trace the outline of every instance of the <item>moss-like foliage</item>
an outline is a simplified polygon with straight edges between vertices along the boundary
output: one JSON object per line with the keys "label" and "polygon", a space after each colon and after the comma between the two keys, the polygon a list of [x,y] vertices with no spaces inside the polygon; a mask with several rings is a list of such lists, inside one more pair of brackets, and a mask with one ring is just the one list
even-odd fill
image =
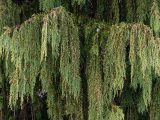
{"label": "moss-like foliage", "polygon": [[160,18],[159,4],[159,2],[157,0],[153,0],[152,7],[151,6],[151,11],[150,15],[151,13],[150,21],[150,25],[154,32],[157,37],[159,37],[160,33],[160,24],[159,26]]}
{"label": "moss-like foliage", "polygon": [[[125,23],[115,25],[108,27],[107,25],[99,23],[95,24],[91,23],[85,27],[86,48],[88,52],[87,57],[87,69],[86,67],[87,74],[88,86],[89,108],[89,119],[105,119],[101,117],[102,113],[107,116],[110,115],[111,106],[114,104],[114,98],[122,93],[125,84],[128,77],[126,71],[128,64],[131,71],[130,76],[131,84],[127,87],[132,88],[136,91],[140,91],[136,101],[138,110],[140,113],[146,111],[151,102],[152,82],[154,75],[152,71],[154,71],[155,75],[159,75],[159,67],[158,63],[159,59],[158,58],[159,54],[158,39],[153,36],[153,33],[150,28],[142,24],[123,24]],[[99,63],[103,61],[103,65]],[[126,61],[128,57],[128,61]]]}
{"label": "moss-like foliage", "polygon": [[[12,108],[17,105],[17,101],[20,100],[22,106],[25,97],[29,97],[30,96],[33,101],[34,97],[34,91],[36,80],[40,73],[40,77],[42,84],[42,89],[47,92],[48,115],[52,119],[62,119],[62,109],[61,105],[57,100],[63,101],[67,107],[63,109],[64,114],[69,114],[78,111],[74,109],[81,109],[76,105],[81,106],[79,103],[80,95],[80,90],[79,61],[80,55],[79,46],[78,29],[74,24],[71,15],[65,11],[62,7],[55,9],[48,13],[43,15],[43,14],[33,16],[32,18],[24,22],[20,27],[16,27],[13,29],[9,29],[2,35],[0,40],[2,45],[0,49],[1,56],[6,58],[6,60],[12,60],[6,63],[7,67],[11,65],[13,69],[8,68],[7,72],[10,79],[10,95],[9,104]],[[55,89],[57,85],[59,90]],[[78,114],[82,114],[79,111]]]}
{"label": "moss-like foliage", "polygon": [[[54,99],[54,98],[49,96],[54,96],[55,90],[51,86],[58,81],[60,82],[59,86],[61,90],[61,95],[65,102],[67,107],[65,110],[68,114],[74,112],[76,108],[72,107],[74,108],[71,107],[75,105],[79,102],[80,94],[80,82],[79,69],[80,65],[79,61],[80,56],[79,45],[78,30],[76,26],[74,24],[71,16],[61,8],[62,9],[57,9],[48,14],[44,16],[42,31],[41,46],[41,61],[42,65],[41,76],[43,89],[47,91],[48,95],[48,104],[50,107],[50,104],[55,104]],[[55,108],[51,108],[51,110],[49,106],[49,113],[53,112]],[[49,114],[52,116],[55,114]],[[45,86],[47,85],[48,87]]]}
{"label": "moss-like foliage", "polygon": [[123,89],[124,81],[124,80],[126,77],[125,69],[126,69],[125,57],[126,53],[125,54],[126,50],[128,33],[127,29],[127,25],[123,24],[120,26],[116,26],[116,25],[111,27],[109,33],[108,39],[105,47],[104,58],[104,79],[104,90],[105,100],[107,104],[111,102],[113,98],[117,93]]}
{"label": "moss-like foliage", "polygon": [[19,16],[19,12],[17,8],[16,8],[17,6],[11,1],[13,0],[0,0],[0,19],[1,17],[0,22],[0,34],[5,31],[4,27],[9,26],[13,26],[17,24],[18,22],[19,24],[19,18],[20,20]]}
{"label": "moss-like foliage", "polygon": [[87,57],[87,63],[86,72],[88,84],[88,89],[89,107],[89,118],[87,119],[91,120],[95,119],[99,120],[103,120],[103,93],[102,89],[103,83],[102,85],[103,79],[102,74],[102,70],[101,61],[102,63],[101,57],[102,49],[101,51],[103,39],[103,32],[105,35],[105,33],[103,29],[105,25],[96,23],[98,24],[89,23],[85,28],[85,38],[86,48],[88,52]]}
{"label": "moss-like foliage", "polygon": [[[58,120],[68,119],[73,120],[113,120],[138,119],[150,117],[150,119],[159,119],[158,109],[154,110],[159,104],[158,99],[159,95],[158,91],[160,71],[160,46],[159,5],[158,0],[104,0],[38,0],[40,9],[36,8],[35,11],[41,13],[34,15],[29,19],[23,22],[33,11],[29,10],[28,16],[24,14],[25,4],[28,8],[36,3],[25,1],[23,6],[12,0],[0,0],[0,28],[0,110],[4,114],[4,108],[8,105],[12,109],[11,114],[17,114],[16,106],[22,109],[28,109],[24,107],[29,103],[30,110],[34,111],[42,105],[44,105],[44,110],[46,115],[45,119]],[[40,115],[36,119],[44,116],[39,109],[35,116]],[[21,6],[21,15],[17,8]],[[9,119],[5,118],[0,116],[0,119]],[[23,23],[18,25],[19,20]],[[61,5],[66,8],[60,7]]]}
{"label": "moss-like foliage", "polygon": [[156,82],[153,89],[152,100],[149,111],[150,111],[149,115],[150,119],[156,120],[160,119],[159,108],[160,95],[159,88],[159,83],[160,85],[159,81],[159,77],[156,81]]}
{"label": "moss-like foliage", "polygon": [[59,7],[61,5],[68,6],[71,2],[71,5],[75,5],[76,4],[81,6],[85,4],[85,0],[69,0],[71,1],[63,0],[39,0],[40,8],[40,10],[47,11],[52,9],[56,7]]}

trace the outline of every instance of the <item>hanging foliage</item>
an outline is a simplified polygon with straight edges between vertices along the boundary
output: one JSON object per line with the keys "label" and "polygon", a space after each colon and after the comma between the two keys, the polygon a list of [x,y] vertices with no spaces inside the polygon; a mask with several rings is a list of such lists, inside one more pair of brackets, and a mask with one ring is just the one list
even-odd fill
{"label": "hanging foliage", "polygon": [[151,105],[149,110],[150,112],[149,116],[151,120],[159,120],[160,118],[160,113],[159,115],[160,111],[159,106],[160,102],[159,104],[160,99],[160,95],[159,88],[160,83],[158,79],[159,79],[158,77],[154,86],[152,96],[152,100]]}
{"label": "hanging foliage", "polygon": [[39,0],[40,8],[40,10],[47,11],[52,9],[61,5],[61,0]]}
{"label": "hanging foliage", "polygon": [[[146,22],[149,16],[149,11],[150,13],[149,9],[150,11],[150,3],[151,5],[150,0],[136,0],[136,9],[137,7],[136,11],[137,17],[137,22]],[[134,15],[134,12],[133,13]]]}
{"label": "hanging foliage", "polygon": [[151,41],[151,44],[153,44],[152,49],[152,54],[151,52],[152,56],[152,64],[154,71],[155,76],[160,76],[160,63],[159,65],[160,61],[160,55],[159,57],[160,53],[160,45],[159,47],[160,43],[160,39],[159,38],[155,38],[155,39]]}
{"label": "hanging foliage", "polygon": [[[138,86],[139,85],[141,89],[142,87],[142,99],[140,99],[141,103],[144,102],[144,106],[146,106],[146,110],[151,100],[152,81],[152,63],[151,52],[152,44],[149,42],[154,40],[152,33],[149,28],[146,27],[141,24],[136,24],[131,27],[130,42],[130,50],[129,55],[131,67],[131,84],[134,88],[135,90]],[[143,112],[142,110],[141,112]]]}
{"label": "hanging foliage", "polygon": [[92,120],[103,120],[103,103],[102,82],[103,82],[102,75],[102,67],[100,63],[101,63],[101,47],[103,40],[103,36],[102,36],[104,32],[102,32],[104,27],[104,25],[102,24],[95,24],[91,23],[87,25],[85,29],[85,37],[86,47],[88,52],[87,57],[87,63],[86,72],[88,83],[88,89],[89,107],[89,112],[88,110],[89,118],[87,119]]}
{"label": "hanging foliage", "polygon": [[[44,61],[46,61],[46,57],[51,55],[47,55],[47,51],[49,47],[48,44],[52,45],[50,46],[52,51],[52,57],[54,61],[52,62],[56,63],[56,60],[59,59],[60,61],[59,66],[60,78],[62,82],[62,96],[64,96],[68,94],[72,94],[74,98],[78,98],[80,91],[80,86],[79,67],[79,58],[80,54],[79,47],[78,34],[78,30],[74,24],[72,19],[67,12],[63,11],[65,10],[61,8],[62,9],[57,9],[50,14],[45,16],[44,19],[45,19],[44,22],[42,30],[41,51],[41,62]],[[71,72],[72,74],[72,75],[70,74]],[[69,89],[68,90],[68,91],[65,90]],[[57,34],[52,34],[55,33]],[[67,28],[67,32],[66,30]]]}
{"label": "hanging foliage", "polygon": [[[35,1],[29,0],[25,0],[25,2],[13,0],[0,0],[0,78],[0,119],[7,119],[15,117],[14,119],[27,119],[74,120],[114,120],[147,119],[148,116],[151,119],[159,119],[158,101],[159,93],[158,93],[160,70],[160,37],[160,28],[159,24],[160,18],[159,5],[159,0],[88,0],[39,0]],[[33,12],[39,12],[41,14],[33,15],[30,19],[26,20]],[[38,112],[32,115],[23,115],[27,113],[30,114],[27,110],[28,108],[32,113],[38,111]],[[36,5],[36,1],[40,3],[34,8],[30,9],[30,7]],[[42,110],[36,110],[41,107],[46,109]],[[13,110],[8,110],[7,105]],[[16,25],[21,21],[22,25]],[[65,7],[68,11],[65,10],[61,5]],[[39,9],[37,8],[39,4]]]}
{"label": "hanging foliage", "polygon": [[109,115],[104,119],[111,120],[124,120],[124,116],[123,111],[121,108],[118,107],[120,106],[112,105],[112,107],[111,111],[108,112],[110,112]]}
{"label": "hanging foliage", "polygon": [[151,14],[150,19],[150,25],[154,32],[157,37],[159,37],[160,33],[160,25],[159,24],[160,20],[160,16],[159,5],[158,7],[159,3],[158,2],[160,1],[154,0],[153,1],[151,9],[151,13],[149,14]]}
{"label": "hanging foliage", "polygon": [[121,93],[124,84],[124,80],[126,77],[126,62],[125,64],[126,55],[127,39],[129,32],[128,34],[127,28],[128,26],[124,24],[119,25],[121,26],[116,26],[116,25],[111,27],[109,33],[108,40],[107,40],[105,48],[103,70],[104,68],[104,76],[103,89],[104,101],[106,102],[106,106],[108,106],[113,100],[116,94]]}
{"label": "hanging foliage", "polygon": [[[111,0],[113,1],[108,1],[109,6],[108,4],[109,8],[108,10],[107,8],[108,12],[107,16],[104,17],[107,17],[107,22],[111,23],[115,24],[113,23],[118,23],[120,19],[120,13],[119,15],[120,11],[119,4],[120,1],[118,0]],[[99,3],[99,5],[103,5],[101,4]],[[106,10],[105,12],[107,12]]]}
{"label": "hanging foliage", "polygon": [[[63,8],[58,8],[60,9],[56,9],[49,14],[45,15],[42,29],[41,50],[41,62],[44,62],[45,67],[44,65],[42,68],[41,74],[42,84],[43,87],[46,91],[46,82],[47,82],[49,86],[54,82],[54,78],[56,82],[57,81],[60,80],[60,88],[62,93],[61,94],[63,99],[66,103],[67,108],[66,106],[65,112],[69,114],[74,112],[76,108],[79,109],[76,105],[79,103],[80,95],[80,89],[79,62],[80,54],[79,47],[78,29],[74,24],[72,18]],[[52,96],[48,95],[54,93],[50,86],[47,89],[48,96],[47,100],[50,100],[48,105],[50,106],[51,103],[54,104],[53,95]],[[52,113],[54,108],[53,107],[50,111]],[[72,105],[77,107],[73,107],[72,109]],[[45,75],[44,73],[45,70]]]}
{"label": "hanging foliage", "polygon": [[81,5],[85,4],[85,0],[73,0],[65,2],[67,1],[65,0],[39,0],[40,8],[40,10],[47,11],[52,9],[56,7],[59,7],[61,5],[67,6],[65,5],[71,3],[72,5],[76,4]]}
{"label": "hanging foliage", "polygon": [[[78,118],[82,118],[81,112],[74,112],[81,109],[80,96],[80,91],[79,60],[80,56],[79,45],[78,30],[73,21],[71,15],[64,10],[65,9],[61,7],[53,10],[47,14],[42,14],[33,16],[32,18],[26,21],[20,26],[15,27],[13,31],[9,28],[1,37],[1,41],[2,45],[0,48],[0,52],[2,57],[6,57],[6,61],[11,57],[11,61],[6,64],[8,67],[10,62],[13,66],[11,71],[10,68],[7,72],[10,78],[10,98],[9,104],[12,109],[15,106],[20,97],[21,107],[23,104],[24,98],[31,96],[32,101],[34,98],[34,91],[36,79],[40,73],[40,77],[42,84],[42,88],[47,94],[48,114],[51,119],[62,119],[62,114],[68,114],[75,113]],[[63,109],[61,106],[63,104],[67,107]],[[56,84],[59,84],[57,88]],[[61,103],[57,101],[63,101]],[[14,34],[11,36],[9,35]]]}
{"label": "hanging foliage", "polygon": [[17,24],[18,22],[19,24],[19,10],[18,10],[16,5],[11,1],[13,0],[0,0],[0,19],[1,17],[0,22],[0,34],[5,31],[4,28],[4,27],[8,26],[12,26]]}
{"label": "hanging foliage", "polygon": [[[131,86],[137,91],[139,86],[141,90],[137,100],[137,105],[139,112],[143,112],[147,110],[151,100],[152,80],[152,70],[158,70],[158,65],[156,68],[156,61],[152,59],[159,57],[158,56],[159,50],[155,47],[159,45],[155,43],[155,39],[151,30],[147,27],[142,24],[130,24],[128,25],[123,23],[119,25],[114,25],[104,33],[109,37],[99,37],[104,34],[101,30],[100,24],[93,26],[87,26],[86,31],[86,45],[90,47],[86,51],[90,51],[88,55],[87,73],[89,98],[89,116],[93,116],[93,119],[100,115],[102,110],[106,116],[108,113],[109,107],[113,102],[116,95],[120,95],[121,92],[125,83],[126,77],[126,61],[127,57],[129,57],[129,60],[131,68]],[[93,91],[96,87],[99,91],[103,90],[103,92],[99,92],[99,98],[104,101],[97,100],[95,95],[96,93],[92,96]],[[104,51],[104,55],[102,58],[103,52],[100,52],[101,47],[100,46],[101,44],[105,44],[105,48],[101,51]],[[104,106],[106,110],[99,109],[97,113],[97,106]],[[99,64],[103,58],[104,63],[103,66]],[[102,74],[104,73],[104,81],[103,79]],[[126,50],[129,45],[129,51]],[[130,55],[126,56],[128,51]],[[89,36],[93,36],[94,38],[90,37]],[[100,97],[101,93],[103,95]],[[103,67],[103,71],[101,71],[102,69]],[[98,78],[95,76],[99,76]],[[99,88],[103,87],[103,89]],[[103,118],[98,118],[101,119]]]}
{"label": "hanging foliage", "polygon": [[36,80],[36,78],[40,69],[40,43],[40,38],[41,28],[40,24],[41,20],[41,16],[36,16],[31,19],[30,19],[20,26],[20,28],[16,27],[13,32],[12,40],[11,42],[12,46],[10,46],[10,50],[12,55],[11,59],[14,65],[15,65],[15,69],[12,74],[11,72],[10,75],[10,105],[11,107],[16,105],[16,102],[19,98],[20,96],[21,100],[21,104],[22,106],[24,96],[28,96],[31,95],[32,100],[33,98],[34,87]]}
{"label": "hanging foliage", "polygon": [[0,17],[4,19],[0,19],[0,33],[2,33],[3,28],[6,24],[5,21],[6,23],[5,12],[2,11],[5,11],[6,7],[5,9],[5,3],[1,0],[0,3]]}
{"label": "hanging foliage", "polygon": [[127,18],[126,21],[129,22],[133,22],[135,17],[135,14],[134,14],[136,10],[134,9],[136,9],[135,6],[135,1],[131,0],[126,0],[126,8],[127,6],[126,17]]}

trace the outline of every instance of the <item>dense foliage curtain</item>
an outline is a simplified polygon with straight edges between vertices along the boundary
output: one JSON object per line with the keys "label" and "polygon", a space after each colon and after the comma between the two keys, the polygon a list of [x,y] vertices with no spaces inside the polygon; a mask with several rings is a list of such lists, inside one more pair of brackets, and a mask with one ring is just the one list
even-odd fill
{"label": "dense foliage curtain", "polygon": [[160,0],[0,0],[0,119],[5,120],[160,120],[160,111],[159,107],[160,99],[160,85],[159,81],[160,77]]}

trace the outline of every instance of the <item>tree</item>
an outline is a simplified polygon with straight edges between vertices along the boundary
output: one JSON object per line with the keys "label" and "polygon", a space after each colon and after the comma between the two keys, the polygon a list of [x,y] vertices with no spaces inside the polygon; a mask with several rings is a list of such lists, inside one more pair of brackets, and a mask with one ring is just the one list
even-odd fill
{"label": "tree", "polygon": [[160,103],[160,84],[159,80],[160,74],[160,12],[160,0],[0,0],[0,78],[0,116],[2,120],[139,120],[148,120],[160,120],[160,114],[159,105]]}

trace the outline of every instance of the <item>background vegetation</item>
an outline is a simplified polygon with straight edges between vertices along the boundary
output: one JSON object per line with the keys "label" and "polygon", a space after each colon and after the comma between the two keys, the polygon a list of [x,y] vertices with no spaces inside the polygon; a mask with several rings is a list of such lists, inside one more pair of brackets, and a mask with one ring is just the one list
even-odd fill
{"label": "background vegetation", "polygon": [[0,0],[0,119],[3,120],[160,120],[160,37],[160,0]]}

